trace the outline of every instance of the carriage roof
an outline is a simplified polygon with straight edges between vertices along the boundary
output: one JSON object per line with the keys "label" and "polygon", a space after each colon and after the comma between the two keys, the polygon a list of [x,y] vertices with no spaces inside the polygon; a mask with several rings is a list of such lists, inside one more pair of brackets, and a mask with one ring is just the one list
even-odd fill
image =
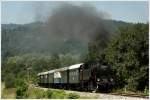
{"label": "carriage roof", "polygon": [[75,64],[68,67],[65,67],[57,69],[51,70],[44,72],[38,73],[38,77],[40,75],[43,75],[52,73],[60,71],[66,71],[68,68],[70,70],[79,68],[83,63],[78,63],[80,64]]}

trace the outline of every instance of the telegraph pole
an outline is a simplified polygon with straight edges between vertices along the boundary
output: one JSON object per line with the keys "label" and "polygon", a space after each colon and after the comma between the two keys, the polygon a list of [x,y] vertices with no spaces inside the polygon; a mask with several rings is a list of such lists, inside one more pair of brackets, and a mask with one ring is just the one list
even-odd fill
{"label": "telegraph pole", "polygon": [[29,67],[27,68],[28,74],[28,81],[30,84],[30,70],[33,69]]}

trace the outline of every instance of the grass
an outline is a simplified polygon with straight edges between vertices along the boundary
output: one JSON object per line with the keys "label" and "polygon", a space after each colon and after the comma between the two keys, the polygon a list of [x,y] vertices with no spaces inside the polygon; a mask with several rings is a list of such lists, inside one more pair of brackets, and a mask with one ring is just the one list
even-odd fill
{"label": "grass", "polygon": [[37,99],[46,98],[45,94],[47,93],[42,89],[30,88],[28,89],[26,94],[27,94],[26,98],[35,99]]}
{"label": "grass", "polygon": [[16,97],[16,89],[14,88],[5,88],[5,84],[2,82],[1,86],[2,84],[2,89],[1,87],[2,91],[2,98],[5,99],[15,99]]}
{"label": "grass", "polygon": [[120,89],[117,89],[112,91],[112,93],[122,93],[133,94],[137,94],[143,96],[149,96],[149,92],[150,91],[146,90],[142,92],[141,91],[137,91],[135,92],[134,90],[134,92],[126,89],[124,88]]}
{"label": "grass", "polygon": [[[26,97],[25,95],[24,100],[25,98],[30,99],[97,99],[100,97],[97,95],[92,95],[94,96],[86,95],[82,95],[74,92],[70,93],[63,90],[55,89],[44,89],[33,87],[29,87],[26,93]],[[14,88],[5,88],[5,86],[3,82],[2,84],[2,98],[5,99],[15,99],[16,97],[16,89]],[[117,89],[119,90],[114,90],[113,93],[125,93],[124,89]],[[148,93],[147,92],[143,93],[144,92],[140,93],[142,92],[136,92],[137,93],[140,95],[148,96]],[[129,94],[135,93],[135,92],[127,91],[126,89],[126,93],[131,93]]]}
{"label": "grass", "polygon": [[78,99],[80,96],[78,94],[74,93],[69,93],[67,97],[69,99]]}
{"label": "grass", "polygon": [[79,95],[70,93],[66,93],[64,90],[52,89],[45,90],[37,88],[31,87],[30,87],[27,92],[27,98],[34,99],[76,99],[80,97]]}
{"label": "grass", "polygon": [[[76,99],[80,97],[79,95],[71,93],[67,93],[63,90],[54,89],[50,89],[46,90],[33,87],[29,87],[26,93],[26,96],[22,99],[29,99],[27,98],[34,99]],[[1,87],[2,91],[2,98],[5,99],[16,99],[16,89],[14,88],[5,88],[5,86],[3,82],[2,84],[2,89]]]}
{"label": "grass", "polygon": [[5,99],[15,99],[16,97],[16,89],[14,88],[10,88],[8,89],[4,89],[2,92],[2,98]]}

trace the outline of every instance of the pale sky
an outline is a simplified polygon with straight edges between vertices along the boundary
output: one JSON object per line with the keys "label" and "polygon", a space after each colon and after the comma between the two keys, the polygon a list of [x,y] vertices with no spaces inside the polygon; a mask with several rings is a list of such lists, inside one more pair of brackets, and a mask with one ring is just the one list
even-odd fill
{"label": "pale sky", "polygon": [[[40,14],[40,16],[45,17],[51,13],[52,9],[57,7],[63,2],[47,1],[38,1],[40,2],[32,1],[21,1],[23,2],[15,1],[10,1],[4,2],[3,0],[1,10],[2,17],[1,15],[1,23],[4,24],[4,23],[6,24],[11,23],[22,24],[34,22],[36,19],[36,14]],[[67,3],[69,3],[77,5],[90,5],[96,8],[97,11],[101,11],[105,12],[110,16],[109,18],[111,19],[123,21],[136,23],[139,22],[145,23],[148,22],[148,2],[146,1],[101,1],[79,2],[71,2],[71,1]]]}

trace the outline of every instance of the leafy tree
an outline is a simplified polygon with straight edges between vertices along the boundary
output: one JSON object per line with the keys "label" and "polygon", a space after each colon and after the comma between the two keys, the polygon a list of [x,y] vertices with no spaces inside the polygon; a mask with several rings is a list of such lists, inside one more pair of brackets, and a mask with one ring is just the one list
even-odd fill
{"label": "leafy tree", "polygon": [[51,66],[50,64],[51,68],[52,69],[60,68],[61,67],[60,60],[58,54],[53,54],[51,58],[51,64],[50,62]]}
{"label": "leafy tree", "polygon": [[148,86],[148,58],[148,24],[136,24],[129,27],[120,28],[120,35],[114,38],[110,43],[105,53],[106,55],[106,59],[110,65],[112,65],[114,70],[116,71],[117,85],[118,87],[121,86],[127,85],[128,88],[132,90],[144,90],[146,86],[147,88]]}
{"label": "leafy tree", "polygon": [[60,60],[61,67],[69,66],[77,63],[81,63],[80,58],[80,56],[76,54],[66,53],[68,54],[61,55],[63,54],[59,55],[59,60],[60,58],[59,62]]}

